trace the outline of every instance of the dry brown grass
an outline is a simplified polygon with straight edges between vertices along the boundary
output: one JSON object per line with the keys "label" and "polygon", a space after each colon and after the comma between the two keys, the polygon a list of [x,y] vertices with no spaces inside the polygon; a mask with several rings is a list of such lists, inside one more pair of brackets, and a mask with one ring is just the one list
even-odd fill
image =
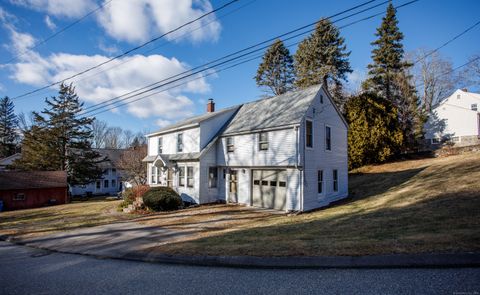
{"label": "dry brown grass", "polygon": [[80,202],[76,202],[69,204],[39,208],[4,212],[0,213],[0,235],[7,235],[15,237],[23,237],[44,235],[55,232],[69,230],[82,227],[87,227],[110,223],[115,221],[128,219],[136,216],[117,213],[116,209],[121,201],[112,201],[101,199],[95,199],[90,201]]}
{"label": "dry brown grass", "polygon": [[[223,215],[223,221],[217,220],[220,212],[203,215],[189,214],[185,217],[179,217],[176,223],[161,225],[179,229],[187,224],[198,230],[198,236],[191,236],[189,240],[170,243],[157,247],[156,251],[171,253],[211,255],[253,255],[257,256],[322,255],[364,255],[396,253],[445,252],[480,251],[480,153],[471,153],[444,158],[416,160],[366,167],[357,170],[350,177],[351,198],[327,209],[295,216],[263,215],[253,215],[247,210],[244,216],[234,210],[228,215]],[[163,223],[160,219],[149,221],[159,225]]]}

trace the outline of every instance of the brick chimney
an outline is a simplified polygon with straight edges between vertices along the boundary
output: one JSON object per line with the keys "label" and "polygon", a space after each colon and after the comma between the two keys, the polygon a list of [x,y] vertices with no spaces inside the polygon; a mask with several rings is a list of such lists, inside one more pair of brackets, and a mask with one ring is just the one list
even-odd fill
{"label": "brick chimney", "polygon": [[463,93],[464,92],[468,92],[468,89],[466,88],[462,88]]}
{"label": "brick chimney", "polygon": [[210,113],[214,112],[215,110],[215,104],[212,98],[210,98],[209,100],[208,98],[207,108],[207,112]]}

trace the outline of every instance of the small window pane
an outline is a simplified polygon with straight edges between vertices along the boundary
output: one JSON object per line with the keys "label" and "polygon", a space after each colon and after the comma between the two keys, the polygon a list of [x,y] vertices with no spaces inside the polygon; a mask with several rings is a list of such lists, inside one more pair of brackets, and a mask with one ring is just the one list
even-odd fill
{"label": "small window pane", "polygon": [[476,111],[478,110],[477,105],[478,104],[471,104],[471,110]]}
{"label": "small window pane", "polygon": [[279,182],[279,187],[286,187],[286,182],[280,181]]}
{"label": "small window pane", "polygon": [[254,180],[253,184],[254,182],[254,185],[259,185],[260,183],[260,181],[258,180]]}
{"label": "small window pane", "polygon": [[268,185],[268,181],[263,181],[261,182],[263,186],[264,184],[265,186]]}
{"label": "small window pane", "polygon": [[270,186],[277,186],[277,181],[270,181]]}

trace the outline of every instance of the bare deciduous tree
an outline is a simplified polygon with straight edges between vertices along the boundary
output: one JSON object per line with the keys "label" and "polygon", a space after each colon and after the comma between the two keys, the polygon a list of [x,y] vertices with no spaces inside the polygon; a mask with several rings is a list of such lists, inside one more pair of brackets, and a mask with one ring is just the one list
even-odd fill
{"label": "bare deciduous tree", "polygon": [[414,74],[415,80],[421,99],[422,106],[427,113],[430,113],[432,106],[439,102],[443,98],[452,93],[458,85],[459,80],[457,75],[452,70],[452,62],[444,58],[437,52],[433,52],[423,49],[419,49],[411,55],[412,60],[416,62],[414,66]]}
{"label": "bare deciduous tree", "polygon": [[122,147],[122,136],[123,130],[119,127],[109,127],[106,132],[105,143],[105,148],[107,148],[118,149]]}
{"label": "bare deciduous tree", "polygon": [[463,87],[474,85],[478,87],[480,83],[480,53],[469,58],[469,63],[465,70],[461,73],[462,80],[464,81]]}
{"label": "bare deciduous tree", "polygon": [[133,138],[134,140],[134,133],[130,130],[124,130],[123,133],[122,138],[123,136],[122,143],[123,147],[125,148],[129,148],[132,144]]}
{"label": "bare deciduous tree", "polygon": [[141,145],[139,146],[133,147],[124,152],[120,159],[118,168],[122,170],[124,174],[126,180],[132,182],[137,185],[142,185],[146,184],[147,180],[147,173],[145,168],[145,164],[142,162],[143,158],[147,155],[147,145]]}
{"label": "bare deciduous tree", "polygon": [[93,138],[93,146],[96,148],[101,148],[105,147],[106,135],[107,129],[107,125],[106,121],[94,120],[92,124]]}

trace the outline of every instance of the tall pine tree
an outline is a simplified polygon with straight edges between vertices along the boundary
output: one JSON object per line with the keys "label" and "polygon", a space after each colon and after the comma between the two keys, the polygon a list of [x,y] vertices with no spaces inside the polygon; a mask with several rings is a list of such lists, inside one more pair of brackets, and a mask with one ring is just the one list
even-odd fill
{"label": "tall pine tree", "polygon": [[363,84],[364,90],[371,91],[385,98],[396,105],[399,93],[395,91],[395,76],[402,73],[413,65],[404,60],[404,51],[402,41],[404,37],[402,32],[398,29],[398,21],[396,17],[396,11],[391,2],[387,8],[386,16],[382,19],[382,23],[375,35],[379,38],[371,43],[374,47],[372,51],[372,57],[373,63],[368,65],[369,72],[368,73],[369,77]]}
{"label": "tall pine tree", "polygon": [[344,98],[341,89],[342,86],[341,81],[347,81],[347,74],[352,72],[348,58],[350,54],[347,50],[345,43],[345,39],[341,37],[338,28],[327,19],[321,19],[317,24],[314,32],[308,37],[300,43],[294,57],[294,62],[296,77],[295,85],[303,89],[312,85],[323,83],[331,93],[337,105],[342,106],[344,103]]}
{"label": "tall pine tree", "polygon": [[83,106],[80,102],[73,86],[62,84],[58,96],[46,100],[47,107],[40,113],[34,113],[34,126],[26,133],[22,146],[22,158],[16,163],[17,167],[26,170],[58,170],[67,171],[68,181],[71,185],[85,184],[102,177],[102,170],[96,165],[105,160],[97,152],[92,149],[91,144],[93,136],[91,126],[93,118],[76,116],[81,112]]}
{"label": "tall pine tree", "polygon": [[281,40],[276,40],[265,53],[257,71],[255,78],[257,85],[261,87],[266,87],[271,94],[276,95],[282,94],[292,89],[294,80],[293,59],[288,49]]}
{"label": "tall pine tree", "polygon": [[7,96],[0,100],[0,158],[7,157],[15,153],[17,143],[18,135],[17,133],[18,121],[17,117],[14,112],[14,105],[12,100]]}

